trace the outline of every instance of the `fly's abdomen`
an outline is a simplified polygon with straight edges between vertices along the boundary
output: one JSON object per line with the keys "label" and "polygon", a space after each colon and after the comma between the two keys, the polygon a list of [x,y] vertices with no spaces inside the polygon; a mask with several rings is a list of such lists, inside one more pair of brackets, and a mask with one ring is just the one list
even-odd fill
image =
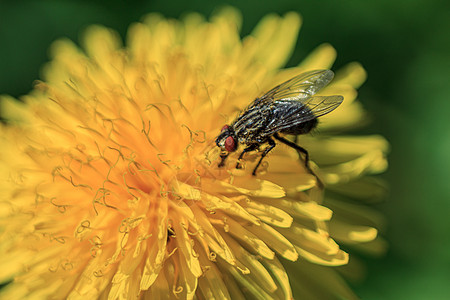
{"label": "fly's abdomen", "polygon": [[317,126],[318,122],[318,120],[317,119],[313,119],[311,120],[306,122],[300,123],[296,125],[291,127],[287,127],[287,128],[280,131],[280,133],[287,134],[297,135],[304,134],[308,133]]}

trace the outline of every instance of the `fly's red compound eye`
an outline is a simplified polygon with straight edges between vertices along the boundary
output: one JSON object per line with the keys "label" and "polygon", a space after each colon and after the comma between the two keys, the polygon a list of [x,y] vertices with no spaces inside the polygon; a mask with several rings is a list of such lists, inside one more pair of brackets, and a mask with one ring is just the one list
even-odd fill
{"label": "fly's red compound eye", "polygon": [[221,130],[221,132],[222,132],[226,131],[229,127],[229,125],[224,125]]}
{"label": "fly's red compound eye", "polygon": [[225,141],[224,146],[225,146],[225,150],[229,152],[232,152],[236,150],[236,143],[235,139],[231,136],[228,136]]}

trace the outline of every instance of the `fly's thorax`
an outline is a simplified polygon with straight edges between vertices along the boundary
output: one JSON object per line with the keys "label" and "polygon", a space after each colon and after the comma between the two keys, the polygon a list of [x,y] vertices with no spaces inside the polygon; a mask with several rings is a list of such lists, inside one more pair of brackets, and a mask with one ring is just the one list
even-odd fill
{"label": "fly's thorax", "polygon": [[236,136],[239,140],[240,144],[241,143],[247,144],[257,142],[257,138],[266,126],[271,114],[270,107],[251,107],[239,116],[236,120],[232,125]]}

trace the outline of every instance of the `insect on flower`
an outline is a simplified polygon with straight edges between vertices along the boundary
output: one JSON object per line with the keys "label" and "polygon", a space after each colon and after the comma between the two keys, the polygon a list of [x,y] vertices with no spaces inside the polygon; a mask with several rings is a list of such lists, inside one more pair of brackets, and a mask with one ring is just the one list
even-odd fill
{"label": "insect on flower", "polygon": [[317,118],[334,110],[342,103],[343,97],[339,95],[325,96],[313,96],[320,90],[328,84],[334,77],[334,73],[330,70],[313,70],[298,75],[282,83],[255,100],[241,113],[233,123],[224,126],[216,140],[216,144],[222,149],[220,167],[224,166],[225,161],[231,152],[235,152],[240,144],[246,145],[239,156],[236,168],[241,168],[241,160],[246,152],[258,150],[261,145],[268,144],[264,149],[259,160],[252,173],[254,176],[264,157],[276,146],[275,139],[296,150],[303,159],[307,170],[316,177],[320,185],[322,184],[318,177],[314,174],[309,165],[309,154],[305,149],[280,135],[281,134],[299,135],[308,133],[317,126]]}

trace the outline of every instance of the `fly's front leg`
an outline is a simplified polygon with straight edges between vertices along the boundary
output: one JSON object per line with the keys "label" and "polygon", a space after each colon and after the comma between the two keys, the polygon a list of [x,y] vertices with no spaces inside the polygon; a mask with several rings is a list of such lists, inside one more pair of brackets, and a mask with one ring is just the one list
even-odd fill
{"label": "fly's front leg", "polygon": [[304,160],[305,167],[308,171],[311,174],[316,178],[318,185],[321,188],[325,187],[324,186],[322,182],[319,178],[313,171],[310,167],[309,162],[309,154],[306,149],[305,149],[298,145],[280,136],[276,133],[275,132],[274,136],[276,139],[290,147],[296,149],[299,153],[300,157],[302,157],[301,153],[302,154],[304,155],[303,161]]}
{"label": "fly's front leg", "polygon": [[256,176],[256,172],[261,163],[263,159],[276,145],[275,141],[273,139],[269,138],[267,141],[269,145],[270,146],[266,147],[261,155],[260,159],[257,164],[252,173],[253,176]]}
{"label": "fly's front leg", "polygon": [[223,167],[225,165],[225,161],[226,159],[229,155],[229,153],[225,153],[227,154],[222,154],[220,155],[221,161],[218,166],[219,167]]}
{"label": "fly's front leg", "polygon": [[239,156],[238,159],[236,166],[237,169],[240,169],[242,167],[240,163],[241,160],[246,152],[248,152],[256,150],[258,147],[258,145],[256,144],[251,144],[251,145],[245,148]]}

